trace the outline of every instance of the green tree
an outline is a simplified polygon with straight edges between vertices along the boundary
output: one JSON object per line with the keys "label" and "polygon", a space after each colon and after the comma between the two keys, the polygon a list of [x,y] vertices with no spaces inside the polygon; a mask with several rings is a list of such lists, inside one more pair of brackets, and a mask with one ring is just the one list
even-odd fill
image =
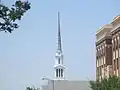
{"label": "green tree", "polygon": [[21,20],[21,19],[25,12],[29,10],[31,7],[29,2],[27,1],[21,2],[23,1],[17,0],[19,1],[16,1],[14,5],[13,4],[11,8],[10,8],[4,5],[0,2],[0,31],[8,32],[11,33],[14,29],[19,27],[19,26],[16,22],[17,20]]}
{"label": "green tree", "polygon": [[90,81],[90,83],[92,90],[120,90],[120,77],[114,76],[110,76],[109,78],[105,78],[100,81],[96,80],[98,81]]}
{"label": "green tree", "polygon": [[41,90],[39,88],[31,87],[26,87],[26,90]]}

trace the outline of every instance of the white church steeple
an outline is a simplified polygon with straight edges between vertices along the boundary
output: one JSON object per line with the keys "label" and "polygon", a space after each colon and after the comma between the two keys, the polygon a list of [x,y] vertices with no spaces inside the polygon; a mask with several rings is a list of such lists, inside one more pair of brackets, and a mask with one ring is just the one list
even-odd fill
{"label": "white church steeple", "polygon": [[57,49],[55,59],[54,71],[55,79],[60,80],[64,80],[65,78],[65,74],[64,76],[65,72],[65,68],[63,62],[63,57],[62,48],[61,39],[60,26],[60,20],[59,11],[58,13],[58,36]]}

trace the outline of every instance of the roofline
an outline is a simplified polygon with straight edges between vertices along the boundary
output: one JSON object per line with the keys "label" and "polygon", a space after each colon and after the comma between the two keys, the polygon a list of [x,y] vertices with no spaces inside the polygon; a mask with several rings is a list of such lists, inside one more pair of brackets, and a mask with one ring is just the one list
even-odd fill
{"label": "roofline", "polygon": [[119,18],[120,20],[120,15],[116,15],[118,16],[114,17],[111,23],[111,24],[118,20]]}
{"label": "roofline", "polygon": [[98,30],[97,32],[96,30],[96,35],[97,35],[106,28],[112,28],[112,24],[106,24],[99,29]]}

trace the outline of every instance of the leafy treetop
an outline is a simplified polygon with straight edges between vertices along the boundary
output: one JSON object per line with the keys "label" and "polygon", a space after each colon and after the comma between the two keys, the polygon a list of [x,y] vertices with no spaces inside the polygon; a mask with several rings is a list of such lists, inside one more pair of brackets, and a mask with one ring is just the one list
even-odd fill
{"label": "leafy treetop", "polygon": [[23,2],[19,0],[17,1],[16,1],[14,5],[13,4],[11,8],[10,8],[2,4],[0,4],[0,31],[3,31],[11,33],[14,29],[19,27],[20,26],[16,23],[14,22],[17,20],[21,20],[21,19],[25,12],[29,10],[31,7],[29,2],[27,1]]}
{"label": "leafy treetop", "polygon": [[100,81],[96,80],[98,81],[90,81],[90,83],[92,90],[120,90],[120,77],[114,76],[110,76],[109,78],[105,78]]}
{"label": "leafy treetop", "polygon": [[31,87],[26,87],[26,90],[41,90],[39,88]]}

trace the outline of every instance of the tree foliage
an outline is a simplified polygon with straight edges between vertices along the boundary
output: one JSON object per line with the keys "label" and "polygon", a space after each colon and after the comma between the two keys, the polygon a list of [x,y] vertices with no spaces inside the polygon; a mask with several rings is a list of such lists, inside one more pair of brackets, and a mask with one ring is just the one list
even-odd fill
{"label": "tree foliage", "polygon": [[41,90],[39,88],[31,87],[26,87],[26,90]]}
{"label": "tree foliage", "polygon": [[92,90],[120,90],[120,77],[114,76],[110,76],[109,78],[105,78],[100,81],[96,80],[98,81],[90,81],[90,83]]}
{"label": "tree foliage", "polygon": [[18,20],[22,20],[21,19],[25,12],[29,10],[31,7],[29,2],[27,1],[23,2],[19,0],[17,1],[16,1],[14,5],[13,4],[11,8],[10,8],[0,3],[0,31],[3,31],[11,33],[14,29],[19,27],[19,25],[14,21]]}

